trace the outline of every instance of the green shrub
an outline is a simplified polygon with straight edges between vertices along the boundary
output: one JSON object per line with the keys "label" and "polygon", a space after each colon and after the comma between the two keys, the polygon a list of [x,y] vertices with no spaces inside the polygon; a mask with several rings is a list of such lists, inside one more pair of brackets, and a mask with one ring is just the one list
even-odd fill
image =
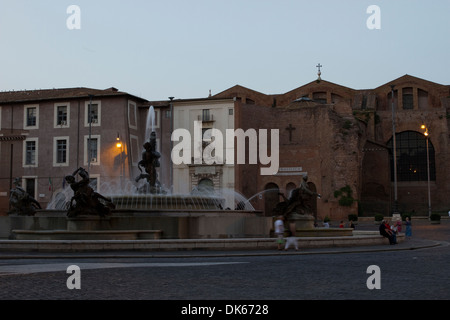
{"label": "green shrub", "polygon": [[380,222],[384,219],[384,215],[380,214],[375,214],[375,221],[380,221]]}
{"label": "green shrub", "polygon": [[334,193],[334,197],[339,199],[338,203],[342,206],[348,207],[352,206],[353,202],[357,201],[352,197],[352,191],[351,187],[347,185],[339,190],[336,190]]}
{"label": "green shrub", "polygon": [[327,216],[326,215],[323,221],[326,222],[330,222],[330,218]]}
{"label": "green shrub", "polygon": [[348,216],[348,220],[351,221],[356,221],[358,220],[358,216],[355,214],[349,214]]}

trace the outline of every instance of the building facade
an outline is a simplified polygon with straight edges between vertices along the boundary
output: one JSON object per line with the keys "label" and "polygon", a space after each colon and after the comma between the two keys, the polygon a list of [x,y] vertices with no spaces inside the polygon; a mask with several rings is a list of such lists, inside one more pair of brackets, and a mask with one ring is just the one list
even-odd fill
{"label": "building facade", "polygon": [[[127,179],[137,173],[135,167],[139,159],[143,142],[141,106],[146,100],[121,92],[114,88],[103,90],[84,88],[60,89],[6,92],[0,93],[0,202],[0,214],[5,215],[9,209],[9,195],[15,179],[20,178],[22,187],[45,208],[52,202],[62,196],[65,187],[64,176],[72,174],[78,167],[83,167],[89,171],[94,187],[101,192],[112,193],[127,187]],[[121,145],[117,146],[119,140]]]}
{"label": "building facade", "polygon": [[[268,95],[239,86],[232,87],[213,97],[220,98],[233,97],[236,101],[236,127],[278,129],[280,133],[280,171],[272,176],[259,176],[257,166],[243,165],[236,169],[236,188],[248,197],[262,192],[265,196],[256,198],[260,200],[255,206],[269,214],[279,199],[277,191],[288,197],[290,190],[298,186],[302,175],[307,174],[311,187],[321,194],[323,198],[317,199],[316,215],[319,220],[327,216],[333,219],[346,219],[349,213],[365,215],[390,214],[395,210],[417,214],[426,215],[430,206],[433,211],[446,212],[450,209],[449,133],[450,119],[450,95],[449,86],[435,83],[407,75],[370,90],[356,90],[319,79],[284,94]],[[396,163],[394,163],[393,132],[394,128],[396,133]],[[421,127],[423,123],[428,129],[428,142]]]}
{"label": "building facade", "polygon": [[[310,188],[323,196],[314,203],[315,218],[346,219],[349,214],[372,215],[379,213],[387,215],[396,210],[425,216],[431,206],[432,211],[447,212],[450,208],[450,157],[449,153],[450,125],[450,86],[406,75],[373,89],[357,90],[319,79],[282,94],[265,94],[237,85],[210,97],[195,99],[170,99],[166,101],[148,101],[114,89],[101,90],[81,88],[10,92],[0,92],[0,213],[7,214],[9,193],[14,179],[20,176],[23,185],[44,207],[64,191],[63,177],[81,166],[88,168],[97,188],[103,193],[128,192],[135,187],[134,178],[139,175],[138,164],[149,127],[148,118],[150,107],[154,109],[154,129],[157,135],[157,149],[161,154],[161,167],[157,170],[162,187],[174,193],[184,193],[230,190],[235,198],[239,195],[249,200],[252,206],[270,217],[276,204],[289,196],[291,191],[299,186],[303,176],[307,175]],[[261,146],[277,163],[277,170],[271,174],[262,174],[261,170],[270,166],[260,158],[254,163],[255,153],[261,156]],[[251,130],[257,133],[278,132],[277,136],[267,136],[266,144],[252,149]],[[173,152],[187,160],[182,163],[172,163]],[[244,151],[239,147],[238,130],[244,134]],[[187,141],[173,136],[177,132],[189,133]],[[223,139],[220,150],[212,147],[217,145],[218,133]],[[227,142],[227,130],[234,134],[231,145]],[[188,141],[189,151],[180,149],[180,144]],[[420,126],[426,125],[428,137]],[[122,143],[119,149],[116,145],[117,138]],[[233,158],[227,157],[231,147]],[[195,155],[202,156],[198,162]]]}

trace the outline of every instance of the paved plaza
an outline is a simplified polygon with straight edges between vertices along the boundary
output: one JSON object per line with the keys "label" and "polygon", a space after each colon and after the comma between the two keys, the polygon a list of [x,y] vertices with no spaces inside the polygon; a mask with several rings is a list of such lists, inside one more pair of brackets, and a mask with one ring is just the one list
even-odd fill
{"label": "paved plaza", "polygon": [[[413,237],[395,246],[388,245],[367,247],[340,247],[281,252],[276,250],[196,251],[71,253],[0,253],[0,300],[151,300],[156,309],[159,305],[154,301],[175,301],[178,309],[204,301],[225,307],[226,301],[238,301],[245,303],[267,301],[332,300],[450,300],[450,220],[445,219],[438,225],[431,225],[427,220],[413,220]],[[380,288],[369,288],[368,282],[372,275],[369,271],[371,266],[377,266],[379,270]],[[69,289],[68,283],[73,284],[76,272],[68,272],[70,266],[78,266],[80,288]],[[377,227],[363,224],[356,227],[368,230]]]}

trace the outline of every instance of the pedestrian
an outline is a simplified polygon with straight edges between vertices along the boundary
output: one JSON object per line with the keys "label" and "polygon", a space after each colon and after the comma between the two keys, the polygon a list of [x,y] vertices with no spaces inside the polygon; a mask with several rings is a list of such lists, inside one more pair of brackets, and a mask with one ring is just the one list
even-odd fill
{"label": "pedestrian", "polygon": [[344,228],[345,227],[344,222],[342,219],[339,226],[339,228]]}
{"label": "pedestrian", "polygon": [[274,223],[274,231],[277,238],[277,246],[278,250],[282,250],[282,245],[284,242],[284,233],[285,229],[284,224],[284,216],[280,216],[279,215]]}
{"label": "pedestrian", "polygon": [[296,236],[296,228],[295,223],[291,223],[290,226],[289,230],[287,232],[286,243],[284,249],[286,251],[288,250],[291,245],[292,245],[295,247],[295,251],[298,251],[298,240]]}
{"label": "pedestrian", "polygon": [[412,236],[412,231],[411,222],[408,216],[407,218],[406,216],[405,223],[406,228],[405,232],[405,236],[408,238]]}

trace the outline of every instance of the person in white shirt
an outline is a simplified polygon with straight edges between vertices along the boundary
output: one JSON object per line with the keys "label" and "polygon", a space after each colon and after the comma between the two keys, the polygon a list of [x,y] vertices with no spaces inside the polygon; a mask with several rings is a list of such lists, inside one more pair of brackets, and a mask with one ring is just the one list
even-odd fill
{"label": "person in white shirt", "polygon": [[277,240],[278,250],[282,250],[282,245],[284,242],[284,232],[285,228],[284,223],[284,216],[278,216],[274,224],[274,230],[276,237],[277,235]]}

